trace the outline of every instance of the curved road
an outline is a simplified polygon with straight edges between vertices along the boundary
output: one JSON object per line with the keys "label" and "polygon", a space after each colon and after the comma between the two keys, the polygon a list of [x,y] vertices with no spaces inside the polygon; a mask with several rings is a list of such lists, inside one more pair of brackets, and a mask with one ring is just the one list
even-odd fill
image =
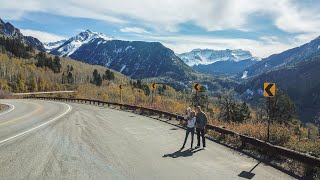
{"label": "curved road", "polygon": [[130,113],[102,107],[80,104],[33,100],[3,100],[0,102],[12,105],[9,110],[0,114],[0,179],[243,179],[239,174],[252,169],[253,179],[291,179],[293,178],[271,167],[264,165],[253,159],[218,144],[208,141],[206,150],[194,150],[186,149],[181,152],[177,151],[181,146],[185,132],[172,126],[150,118]]}

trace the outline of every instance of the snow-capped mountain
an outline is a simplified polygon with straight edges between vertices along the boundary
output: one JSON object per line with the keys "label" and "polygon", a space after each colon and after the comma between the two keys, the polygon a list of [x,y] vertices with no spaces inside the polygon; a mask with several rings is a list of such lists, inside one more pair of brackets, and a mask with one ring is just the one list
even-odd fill
{"label": "snow-capped mountain", "polygon": [[0,19],[0,36],[5,36],[3,37],[18,39],[22,41],[23,43],[28,44],[35,48],[36,49],[41,51],[45,51],[45,49],[43,43],[41,42],[36,38],[29,36],[24,36],[19,29],[15,28],[11,23],[7,22],[6,23]]}
{"label": "snow-capped mountain", "polygon": [[207,65],[212,64],[219,61],[233,61],[237,62],[250,59],[250,60],[255,61],[259,60],[259,58],[253,57],[249,51],[241,50],[242,49],[232,50],[228,49],[224,50],[220,50],[202,49],[195,49],[190,52],[179,54],[178,55],[185,63],[192,67],[192,66],[199,65]]}
{"label": "snow-capped mountain", "polygon": [[313,40],[301,46],[290,49],[285,51],[278,54],[274,54],[266,58],[262,59],[262,60],[246,69],[248,77],[254,76],[270,71],[277,69],[291,66],[303,61],[312,60],[311,56],[319,56],[320,54],[320,36]]}
{"label": "snow-capped mountain", "polygon": [[97,39],[101,39],[101,43],[105,43],[108,41],[114,40],[112,38],[105,35],[101,33],[95,32],[88,30],[85,31],[71,38],[55,49],[53,49],[54,52],[58,52],[59,55],[63,57],[69,57],[82,46],[93,41]]}
{"label": "snow-capped mountain", "polygon": [[190,77],[190,72],[194,72],[194,70],[188,66],[168,48],[157,42],[129,41],[115,40],[103,34],[94,32],[87,30],[71,38],[60,46],[50,52],[52,54],[79,60],[90,64],[106,66],[133,78],[144,78],[164,76],[176,79],[185,79]]}
{"label": "snow-capped mountain", "polygon": [[194,69],[202,73],[206,73],[216,75],[233,75],[237,74],[241,72],[245,69],[258,62],[259,58],[255,57],[248,51],[243,50],[239,49],[233,50],[228,49],[224,50],[199,49],[198,49],[195,49],[190,52],[184,53],[178,55],[183,61]]}
{"label": "snow-capped mountain", "polygon": [[68,40],[60,40],[60,41],[45,43],[43,43],[45,48],[47,52],[49,52],[54,49],[60,46]]}

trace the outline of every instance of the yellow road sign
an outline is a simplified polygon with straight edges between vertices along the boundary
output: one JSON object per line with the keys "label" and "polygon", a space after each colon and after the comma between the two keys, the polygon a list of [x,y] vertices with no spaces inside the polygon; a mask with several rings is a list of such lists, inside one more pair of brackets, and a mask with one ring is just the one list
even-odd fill
{"label": "yellow road sign", "polygon": [[193,87],[196,91],[200,91],[201,87],[201,85],[197,83],[193,83]]}
{"label": "yellow road sign", "polygon": [[264,96],[267,97],[274,97],[276,94],[276,85],[275,83],[265,82],[264,85]]}
{"label": "yellow road sign", "polygon": [[152,89],[156,89],[156,83],[152,83],[151,86]]}

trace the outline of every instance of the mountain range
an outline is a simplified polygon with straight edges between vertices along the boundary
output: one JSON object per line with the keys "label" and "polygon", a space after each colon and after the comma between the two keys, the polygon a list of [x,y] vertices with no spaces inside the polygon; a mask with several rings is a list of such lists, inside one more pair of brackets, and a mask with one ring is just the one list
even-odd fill
{"label": "mountain range", "polygon": [[[23,42],[32,46],[41,51],[46,51],[58,56],[67,57],[90,64],[108,67],[120,72],[132,78],[141,79],[146,79],[171,85],[179,90],[183,90],[195,81],[207,85],[211,93],[223,92],[226,89],[230,89],[235,88],[239,94],[247,93],[252,96],[261,94],[263,82],[276,82],[277,87],[289,95],[294,100],[302,118],[306,121],[309,121],[317,115],[319,115],[320,103],[320,82],[319,78],[320,60],[320,37],[298,47],[276,54],[270,56],[261,60],[259,58],[253,57],[249,51],[241,50],[222,50],[196,49],[190,52],[176,55],[172,50],[164,46],[160,42],[126,41],[120,40],[109,37],[103,34],[87,30],[67,40],[51,43],[42,43],[38,39],[28,36],[24,36],[19,30],[9,23],[5,23],[0,19],[0,36],[19,39]],[[212,75],[205,75],[201,73],[206,73]]]}
{"label": "mountain range", "polygon": [[3,37],[8,37],[15,38],[20,40],[26,44],[30,45],[36,49],[40,51],[45,51],[45,47],[44,47],[43,43],[36,38],[29,36],[24,36],[19,29],[15,28],[11,23],[7,22],[6,23],[0,19],[0,35],[5,36]]}
{"label": "mountain range", "polygon": [[201,65],[207,65],[222,61],[230,61],[239,62],[243,60],[249,60],[256,61],[260,59],[256,57],[253,57],[249,51],[247,51],[240,49],[232,50],[228,49],[224,50],[201,49],[195,49],[193,50],[185,53],[179,54],[178,55],[184,62],[190,66]]}
{"label": "mountain range", "polygon": [[[198,73],[186,64],[170,49],[157,42],[129,41],[117,40],[100,33],[87,30],[67,40],[63,40],[58,42],[46,43],[41,43],[38,45],[42,46],[41,51],[46,51],[52,54],[73,59],[93,65],[99,65],[113,69],[134,79],[141,79],[169,85],[178,90],[184,90],[191,89],[192,82],[198,82],[206,85],[211,90],[217,92],[222,92],[224,88],[230,88],[235,86],[236,82],[228,78],[222,78],[205,75]],[[14,33],[5,35],[6,37],[20,39],[21,41],[25,41],[26,37],[21,34],[19,29],[13,27],[15,32],[19,32],[19,36],[15,36]],[[37,48],[37,44],[33,43],[32,46]]]}
{"label": "mountain range", "polygon": [[183,61],[194,69],[202,73],[217,75],[232,75],[237,74],[241,72],[245,69],[254,64],[260,59],[256,57],[253,57],[251,53],[247,51],[240,49],[232,50],[228,49],[224,50],[199,49],[198,49],[191,50],[193,51],[183,53],[178,55]]}
{"label": "mountain range", "polygon": [[[312,59],[312,57],[320,54],[320,37],[317,37],[317,38],[301,46],[290,49],[285,51],[278,54],[274,54],[266,58],[251,66],[244,70],[245,71],[247,72],[247,77],[252,77],[257,75],[284,67],[293,66],[302,61],[307,61]],[[242,74],[238,75],[242,77]]]}
{"label": "mountain range", "polygon": [[257,63],[257,61],[250,59],[245,59],[247,60],[237,61],[239,62],[230,60],[226,61],[218,61],[214,63],[206,65],[201,65],[203,64],[193,66],[193,69],[197,70],[198,72],[210,74],[215,75],[220,75],[231,76],[236,75],[244,70],[249,67]]}
{"label": "mountain range", "polygon": [[[245,72],[247,80],[241,84],[236,88],[239,93],[249,92],[254,96],[263,92],[262,88],[264,82],[272,82],[276,83],[277,88],[280,89],[290,96],[290,98],[294,101],[299,112],[300,118],[306,121],[313,121],[315,116],[320,116],[320,78],[320,37],[319,37],[303,45],[283,52],[278,54],[272,55],[253,65],[246,69]],[[244,75],[239,74],[239,77]]]}
{"label": "mountain range", "polygon": [[175,55],[173,51],[158,42],[130,41],[117,40],[100,33],[95,32],[88,30],[86,30],[66,41],[56,48],[50,51],[51,54],[67,57],[85,62],[91,64],[104,66],[120,72],[132,78],[147,78],[161,76],[167,76],[179,80],[184,80],[189,79],[190,73],[194,73],[194,70],[185,64],[180,58]]}

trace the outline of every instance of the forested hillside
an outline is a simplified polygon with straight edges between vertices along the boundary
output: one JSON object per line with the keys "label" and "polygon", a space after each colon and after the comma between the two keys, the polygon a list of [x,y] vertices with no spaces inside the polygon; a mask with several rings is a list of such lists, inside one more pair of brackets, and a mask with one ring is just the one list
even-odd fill
{"label": "forested hillside", "polygon": [[[114,83],[127,83],[129,82],[128,78],[121,74],[103,67],[90,65],[73,60],[50,55],[43,52],[37,51],[28,45],[28,46],[15,39],[4,38],[0,38],[0,58],[1,62],[0,71],[1,84],[0,85],[2,90],[7,90],[15,92],[42,91],[66,89],[76,89],[77,85],[89,84],[91,83],[101,85],[103,80],[108,80]],[[93,77],[93,73],[96,69],[96,78]]]}
{"label": "forested hillside", "polygon": [[245,84],[241,85],[238,92],[243,92],[247,89],[254,90],[261,89],[263,83],[268,81],[276,83],[277,87],[281,89],[289,95],[291,99],[295,102],[298,112],[300,120],[301,118],[305,122],[315,122],[319,123],[320,93],[320,78],[319,80],[320,72],[319,70],[320,66],[320,56],[316,55],[297,64],[281,68],[265,73],[250,80]]}

